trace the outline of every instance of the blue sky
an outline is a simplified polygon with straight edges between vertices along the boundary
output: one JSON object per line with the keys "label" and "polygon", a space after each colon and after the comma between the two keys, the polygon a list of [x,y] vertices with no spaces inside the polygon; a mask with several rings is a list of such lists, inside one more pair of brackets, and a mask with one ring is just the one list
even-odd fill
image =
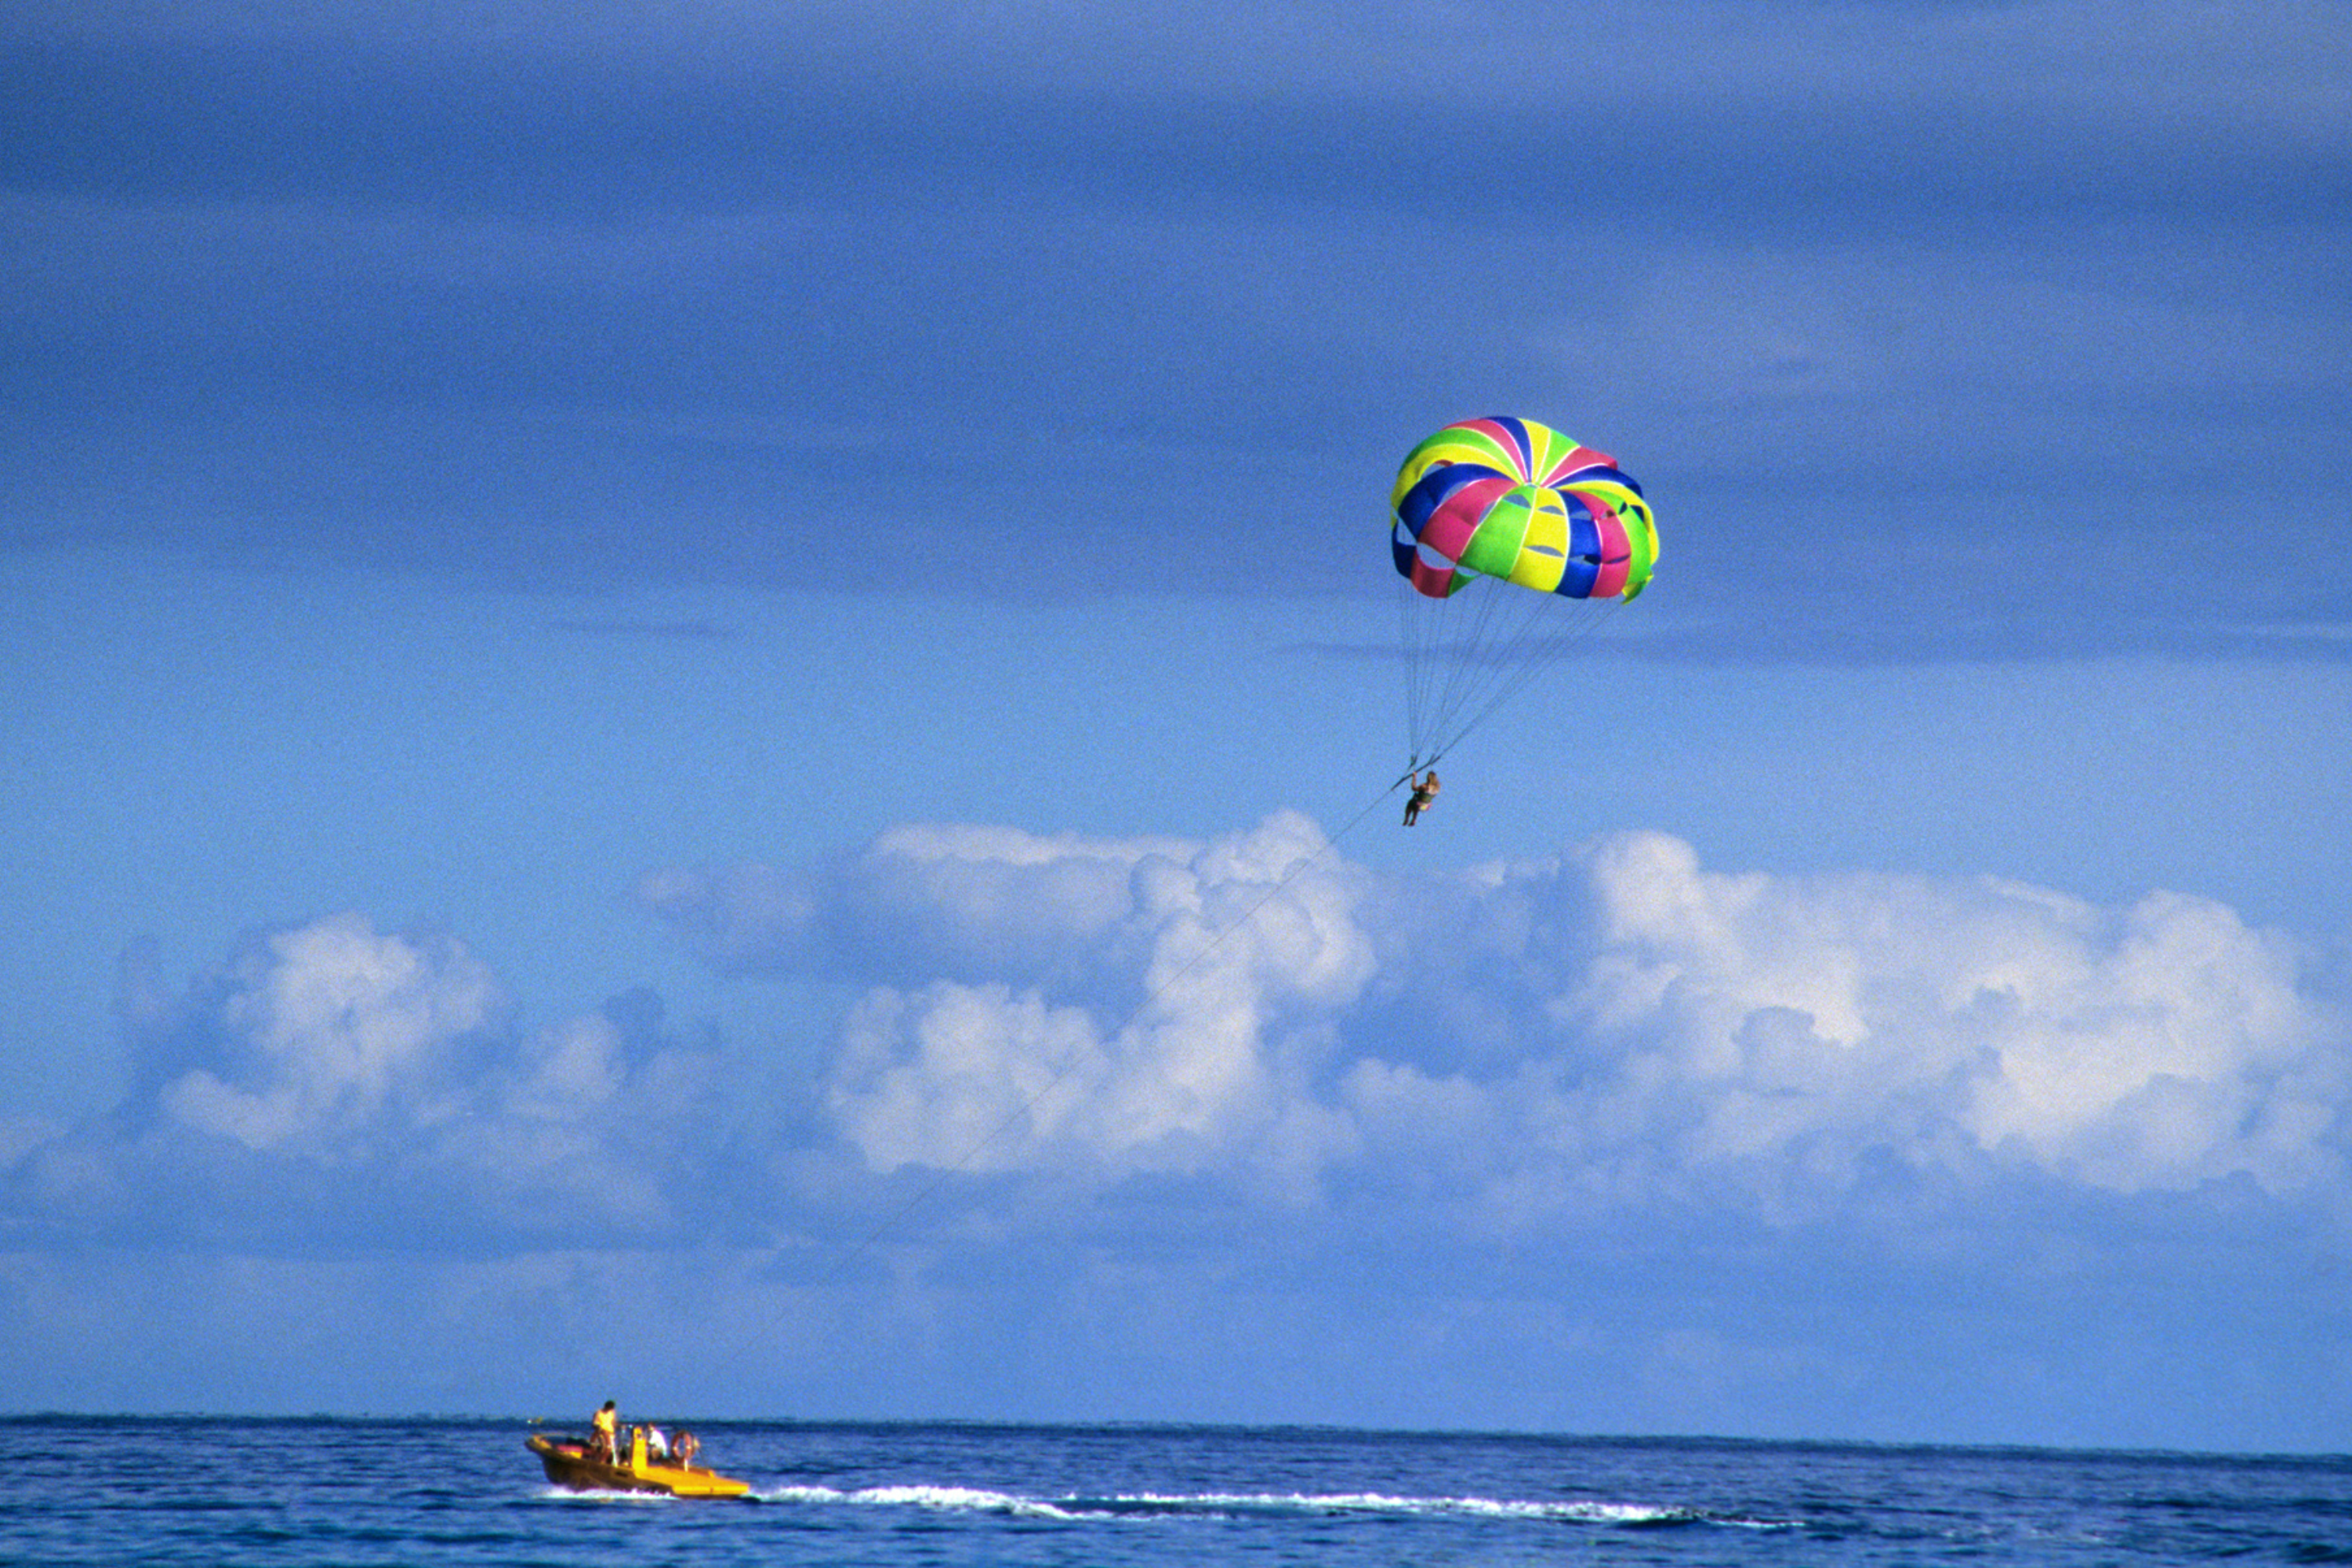
{"label": "blue sky", "polygon": [[[562,1412],[604,1399],[725,1414],[1276,1421],[2336,1450],[2352,1410],[2352,81],[2335,7],[2034,4],[1269,5],[1203,27],[1176,6],[308,6],[225,8],[20,6],[0,36],[0,1382],[13,1408]],[[1436,425],[1496,411],[1543,419],[1620,457],[1658,510],[1658,580],[1459,750],[1441,804],[1408,836],[1381,795],[1405,750],[1383,507],[1394,464]],[[700,1331],[652,1342],[632,1324],[674,1310]]]}

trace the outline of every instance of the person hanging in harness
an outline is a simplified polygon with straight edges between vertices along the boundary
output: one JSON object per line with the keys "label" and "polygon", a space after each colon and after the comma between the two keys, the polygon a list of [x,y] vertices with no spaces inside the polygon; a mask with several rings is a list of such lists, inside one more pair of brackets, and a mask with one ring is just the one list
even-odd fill
{"label": "person hanging in harness", "polygon": [[1422,777],[1407,774],[1413,786],[1405,805],[1402,826],[1415,826],[1419,815],[1435,800],[1441,787],[1437,774],[1433,767]]}

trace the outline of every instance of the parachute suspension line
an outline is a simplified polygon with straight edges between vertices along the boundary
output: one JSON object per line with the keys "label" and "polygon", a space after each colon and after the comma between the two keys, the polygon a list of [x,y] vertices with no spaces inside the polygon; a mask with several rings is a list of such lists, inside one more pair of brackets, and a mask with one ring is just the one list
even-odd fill
{"label": "parachute suspension line", "polygon": [[1421,596],[1407,579],[1399,575],[1396,588],[1400,629],[1400,640],[1405,685],[1407,732],[1411,766],[1418,766],[1423,740],[1425,692],[1434,651],[1425,647],[1427,620],[1413,602]]}
{"label": "parachute suspension line", "polygon": [[1536,595],[1502,594],[1488,588],[1475,616],[1462,631],[1460,644],[1448,654],[1453,679],[1431,740],[1437,748],[1450,750],[1458,735],[1458,720],[1466,708],[1481,700],[1499,679],[1506,667],[1499,663],[1532,613],[1529,606],[1542,603]]}
{"label": "parachute suspension line", "polygon": [[1470,582],[1458,592],[1440,600],[1422,594],[1400,576],[1398,589],[1405,668],[1409,753],[1417,763],[1432,762],[1455,716],[1480,694],[1494,674],[1478,655],[1499,637],[1496,626],[1532,617],[1533,609],[1503,583],[1480,581],[1465,569],[1455,569]]}
{"label": "parachute suspension line", "polygon": [[1444,730],[1476,685],[1481,672],[1464,655],[1487,639],[1486,627],[1497,615],[1497,597],[1487,585],[1475,584],[1444,601],[1423,595],[1400,576],[1397,588],[1406,695],[1408,752],[1415,766],[1433,761]]}
{"label": "parachute suspension line", "polygon": [[[1226,940],[1249,924],[1260,911],[1321,860],[1404,784],[1402,778],[1376,795],[1314,853],[1301,858],[1237,918],[1213,936],[1206,945],[1151,989],[1104,1038],[1114,1041],[1189,973],[1213,954]],[[1040,1103],[1076,1070],[1082,1058],[1076,1058],[1054,1072],[1048,1079],[947,1166],[940,1169],[900,1206],[887,1215],[842,1256],[843,1268],[855,1262],[940,1192],[1013,1127],[1030,1117]]]}
{"label": "parachute suspension line", "polygon": [[1622,601],[1571,599],[1522,589],[1503,580],[1489,580],[1442,601],[1401,587],[1407,684],[1409,753],[1418,766],[1450,750],[1517,694],[1560,652],[1592,631],[1601,617],[1612,614]]}
{"label": "parachute suspension line", "polygon": [[1542,669],[1583,639],[1595,634],[1607,617],[1612,616],[1623,604],[1622,598],[1612,598],[1594,605],[1591,610],[1559,629],[1538,632],[1531,617],[1491,658],[1505,671],[1465,721],[1444,735],[1441,749],[1450,751],[1516,697]]}

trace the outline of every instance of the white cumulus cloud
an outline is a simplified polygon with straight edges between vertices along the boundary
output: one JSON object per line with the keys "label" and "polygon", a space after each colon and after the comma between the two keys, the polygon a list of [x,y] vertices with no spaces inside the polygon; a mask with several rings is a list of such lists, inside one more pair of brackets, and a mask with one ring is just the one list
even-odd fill
{"label": "white cumulus cloud", "polygon": [[2343,1206],[2352,1030],[2313,990],[2295,944],[2209,900],[2160,891],[2116,908],[1993,879],[1711,871],[1689,844],[1661,833],[1616,833],[1546,858],[1402,877],[1351,861],[1307,817],[1287,812],[1209,842],[1034,836],[996,826],[905,826],[824,866],[656,872],[640,885],[645,901],[727,972],[820,977],[837,1008],[815,1041],[734,1041],[726,1058],[663,1030],[658,999],[640,992],[544,1027],[517,1027],[486,964],[456,938],[381,931],[353,913],[259,935],[179,994],[126,985],[136,1087],[116,1112],[79,1128],[0,1128],[0,1229],[134,1238],[206,1236],[280,1246],[396,1233],[420,1245],[488,1248],[560,1240],[824,1233],[908,1167],[1118,1203],[1178,1190],[1221,1194],[1197,1212],[1363,1220],[1383,1236],[1547,1229],[1675,1209],[1791,1224],[2027,1184],[2111,1200],[2224,1188]]}
{"label": "white cumulus cloud", "polygon": [[378,931],[362,914],[344,913],[260,935],[175,1000],[143,984],[130,987],[137,1089],[111,1116],[29,1140],[0,1174],[0,1217],[23,1227],[125,1236],[202,1232],[220,1237],[299,1242],[367,1233],[424,1247],[479,1245],[483,1237],[658,1231],[672,1225],[722,1131],[713,1116],[710,1058],[660,1034],[657,1003],[638,995],[529,1035],[515,1030],[491,971],[456,937]]}
{"label": "white cumulus cloud", "polygon": [[1706,870],[1690,845],[1660,833],[1617,833],[1556,858],[1403,880],[1347,862],[1306,819],[1288,815],[1205,845],[1035,837],[1003,828],[901,828],[803,885],[792,934],[758,931],[757,902],[729,898],[779,873],[709,873],[654,901],[691,934],[727,929],[730,952],[871,982],[844,1018],[826,1097],[834,1125],[871,1167],[1080,1173],[1108,1183],[1148,1170],[1222,1176],[1307,1199],[1328,1179],[1390,1182],[1414,1172],[1520,1219],[1551,1207],[1732,1193],[1768,1214],[1810,1214],[1888,1171],[1967,1183],[2021,1173],[2112,1194],[2183,1190],[2237,1177],[2280,1194],[2342,1184],[2346,1023],[2306,993],[2295,946],[2210,900],[2160,891],[2118,910],[2002,880],[1857,874],[1795,878]]}
{"label": "white cumulus cloud", "polygon": [[198,1131],[223,1133],[257,1151],[299,1143],[316,1149],[360,1136],[391,1114],[412,1125],[446,1121],[465,1109],[449,1065],[461,1042],[490,1021],[499,997],[488,969],[455,942],[425,942],[376,933],[360,915],[344,914],[267,936],[238,961],[218,1016],[223,1031],[243,1047],[248,1068],[234,1083],[210,1068],[195,1068],[172,1081],[162,1093],[165,1110]]}
{"label": "white cumulus cloud", "polygon": [[[912,1163],[973,1171],[1072,1163],[1106,1172],[1229,1170],[1286,1185],[1318,1165],[1345,1126],[1315,1099],[1309,1082],[1336,1043],[1328,1021],[1359,992],[1376,967],[1366,934],[1351,916],[1357,874],[1329,858],[1329,843],[1306,817],[1283,813],[1251,832],[1205,846],[1038,840],[1006,831],[905,830],[885,837],[870,862],[928,948],[970,961],[1001,923],[1016,933],[1002,946],[1009,978],[975,984],[943,979],[913,990],[876,987],[851,1011],[829,1102],[844,1134],[879,1169]],[[1091,1007],[1048,1000],[1056,975],[1094,998]]]}
{"label": "white cumulus cloud", "polygon": [[2303,994],[2294,948],[2210,900],[2158,892],[2117,911],[2011,882],[1861,875],[1790,879],[1704,872],[1688,846],[1659,835],[1623,835],[1593,846],[1580,861],[1600,910],[1595,942],[1567,1013],[1619,1047],[1619,1107],[1654,1148],[1680,1165],[1805,1155],[1845,1165],[1873,1148],[1916,1166],[2016,1163],[2114,1192],[2183,1188],[2241,1173],[2276,1192],[2340,1179],[2345,1025]]}

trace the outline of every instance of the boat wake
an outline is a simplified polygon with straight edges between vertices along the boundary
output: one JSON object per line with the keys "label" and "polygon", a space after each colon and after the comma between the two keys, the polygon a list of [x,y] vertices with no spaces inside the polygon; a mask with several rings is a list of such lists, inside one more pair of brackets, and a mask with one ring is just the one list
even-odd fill
{"label": "boat wake", "polygon": [[1729,1518],[1691,1509],[1579,1500],[1509,1500],[1477,1498],[1416,1498],[1371,1493],[1207,1493],[1182,1495],[1143,1494],[1036,1498],[982,1489],[911,1485],[845,1490],[821,1486],[797,1486],[759,1490],[752,1495],[763,1501],[824,1507],[872,1507],[1066,1520],[1172,1517],[1239,1518],[1447,1517],[1552,1521],[1626,1528],[1706,1525],[1775,1528],[1771,1522]]}

